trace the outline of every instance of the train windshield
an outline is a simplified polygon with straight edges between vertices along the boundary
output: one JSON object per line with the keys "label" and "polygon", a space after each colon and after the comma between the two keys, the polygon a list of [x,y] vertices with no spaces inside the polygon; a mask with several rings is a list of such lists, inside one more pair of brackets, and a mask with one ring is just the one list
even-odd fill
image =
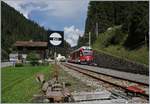
{"label": "train windshield", "polygon": [[88,50],[84,51],[83,50],[83,55],[86,56],[92,56],[93,54],[93,52],[91,51],[86,51]]}

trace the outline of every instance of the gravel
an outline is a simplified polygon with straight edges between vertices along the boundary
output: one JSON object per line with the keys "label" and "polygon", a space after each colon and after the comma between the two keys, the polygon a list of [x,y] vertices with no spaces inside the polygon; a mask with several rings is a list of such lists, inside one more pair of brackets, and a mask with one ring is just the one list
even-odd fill
{"label": "gravel", "polygon": [[106,74],[118,77],[131,80],[135,81],[149,84],[149,76],[137,74],[135,74],[127,72],[118,71],[107,68],[103,68],[90,66],[86,65],[81,65],[69,63],[68,64],[83,68],[91,70],[97,72],[104,74]]}
{"label": "gravel", "polygon": [[[92,78],[82,74],[83,73],[76,72],[78,71],[71,70],[64,66],[60,64],[59,64],[62,69],[72,76],[80,80],[82,81],[80,82],[84,82],[82,83],[88,85],[86,86],[94,87],[94,89],[92,90],[97,91],[95,90],[100,91],[102,91],[106,90],[112,92],[110,91],[116,90],[120,90],[122,89],[118,89],[118,88],[106,83],[102,82],[103,81],[99,81],[97,80]],[[142,102],[146,103],[149,102],[145,99],[140,98],[142,99],[137,101],[139,102],[137,103],[141,102],[144,103]],[[131,99],[127,102],[134,102],[134,99]],[[84,67],[84,65],[81,66]]]}

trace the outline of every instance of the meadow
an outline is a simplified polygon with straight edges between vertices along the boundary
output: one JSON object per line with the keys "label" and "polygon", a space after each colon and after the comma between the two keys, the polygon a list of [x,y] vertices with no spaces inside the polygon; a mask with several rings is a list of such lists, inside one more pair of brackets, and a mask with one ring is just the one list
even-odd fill
{"label": "meadow", "polygon": [[27,66],[29,65],[22,67],[10,67],[2,68],[1,71],[1,100],[4,104],[5,102],[9,103],[13,102],[14,103],[18,103],[23,102],[21,103],[29,102],[31,101],[33,94],[40,92],[40,85],[35,79],[35,75],[38,73],[42,73],[44,74],[46,79],[49,79],[50,75],[52,72],[52,68],[51,64],[50,66]]}
{"label": "meadow", "polygon": [[[52,64],[53,65],[45,66],[35,66],[25,65],[22,67],[10,67],[2,68],[1,71],[1,91],[2,89],[1,98],[1,102],[4,103],[32,103],[33,95],[38,94],[38,95],[41,94],[41,84],[36,81],[35,76],[38,73],[43,73],[45,76],[46,81],[50,80],[54,75],[54,70],[55,66]],[[94,87],[90,87],[85,84],[78,79],[77,79],[73,77],[65,71],[60,68],[59,69],[59,81],[62,82],[68,83],[71,86],[68,86],[68,87],[71,92],[76,91],[88,91],[95,90],[95,88]]]}

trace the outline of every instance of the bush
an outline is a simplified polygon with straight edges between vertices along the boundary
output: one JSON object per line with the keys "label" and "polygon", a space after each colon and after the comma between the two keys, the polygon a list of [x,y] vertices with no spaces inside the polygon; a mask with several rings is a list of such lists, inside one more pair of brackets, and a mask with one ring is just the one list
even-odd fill
{"label": "bush", "polygon": [[49,65],[49,62],[45,61],[42,63],[42,65],[47,66]]}
{"label": "bush", "polygon": [[17,63],[16,62],[15,67],[23,67],[23,64],[21,63]]}
{"label": "bush", "polygon": [[96,40],[96,44],[97,42],[99,47],[100,46],[102,48],[109,47],[107,46],[114,45],[122,45],[127,37],[127,34],[124,34],[121,29],[121,25],[117,26],[115,26],[107,29],[107,31],[99,35],[98,39]]}
{"label": "bush", "polygon": [[39,65],[39,62],[35,60],[34,61],[30,61],[30,63],[32,66]]}
{"label": "bush", "polygon": [[30,60],[30,64],[34,66],[37,65],[39,65],[38,59],[39,61],[40,57],[37,53],[33,52],[32,52],[28,54],[27,59],[29,62]]}

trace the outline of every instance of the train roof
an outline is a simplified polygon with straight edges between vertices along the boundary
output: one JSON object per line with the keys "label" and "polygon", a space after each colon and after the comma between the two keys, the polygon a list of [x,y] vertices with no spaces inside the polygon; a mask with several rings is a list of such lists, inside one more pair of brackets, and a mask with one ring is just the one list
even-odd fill
{"label": "train roof", "polygon": [[93,49],[89,46],[83,46],[77,49],[70,53],[72,53],[78,51],[82,49],[87,50],[85,49],[90,50],[91,50]]}
{"label": "train roof", "polygon": [[87,50],[93,49],[89,46],[83,46],[78,49],[82,49],[80,48],[84,49],[89,49]]}

